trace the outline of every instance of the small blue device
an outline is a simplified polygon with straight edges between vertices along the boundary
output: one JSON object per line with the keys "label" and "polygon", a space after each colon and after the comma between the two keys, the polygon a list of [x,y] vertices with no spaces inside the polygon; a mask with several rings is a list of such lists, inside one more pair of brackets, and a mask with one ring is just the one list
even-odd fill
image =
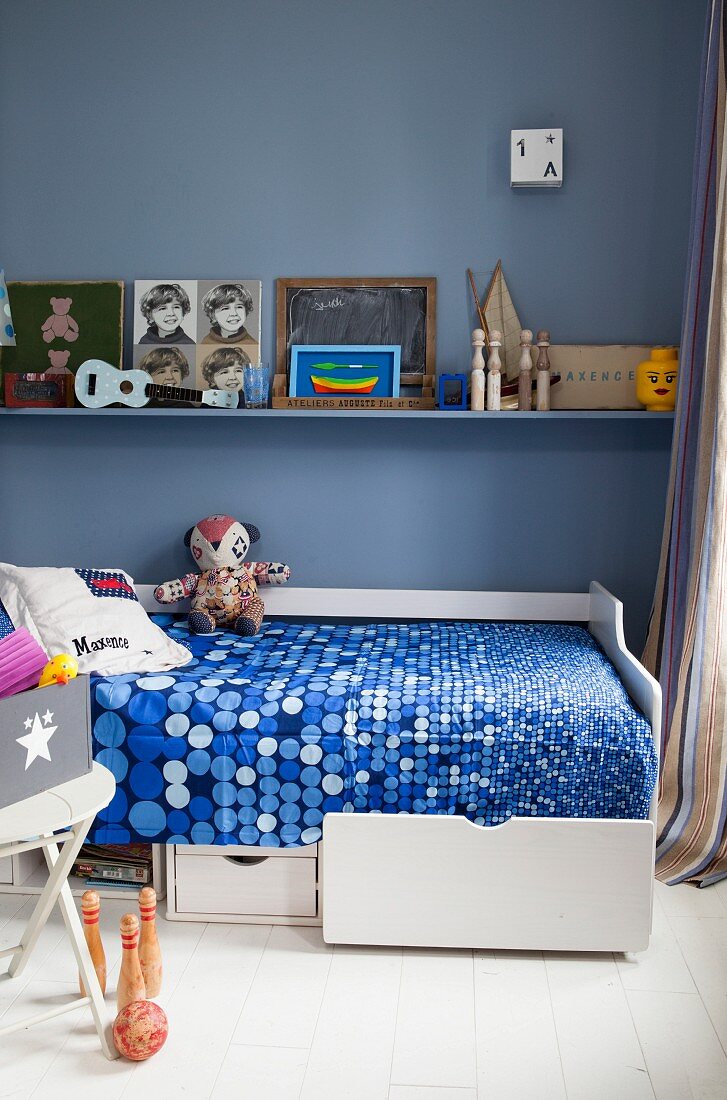
{"label": "small blue device", "polygon": [[439,376],[438,401],[438,408],[442,410],[467,410],[467,392],[468,376],[463,373],[444,373]]}

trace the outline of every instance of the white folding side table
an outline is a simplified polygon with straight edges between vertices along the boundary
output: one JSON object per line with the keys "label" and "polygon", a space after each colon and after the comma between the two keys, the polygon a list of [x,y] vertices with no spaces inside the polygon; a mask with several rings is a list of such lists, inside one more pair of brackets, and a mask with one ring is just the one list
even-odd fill
{"label": "white folding side table", "polygon": [[0,957],[12,956],[8,970],[10,977],[17,977],[22,973],[57,900],[87,994],[64,1004],[0,1028],[0,1037],[35,1023],[39,1023],[83,1005],[89,1005],[104,1054],[110,1059],[118,1057],[112,1038],[111,1025],[106,1019],[105,1004],[67,879],[96,814],[110,803],[115,793],[115,777],[103,766],[95,762],[90,773],[0,810],[0,858],[42,847],[49,870],[48,882],[41,893],[19,944],[0,951]]}

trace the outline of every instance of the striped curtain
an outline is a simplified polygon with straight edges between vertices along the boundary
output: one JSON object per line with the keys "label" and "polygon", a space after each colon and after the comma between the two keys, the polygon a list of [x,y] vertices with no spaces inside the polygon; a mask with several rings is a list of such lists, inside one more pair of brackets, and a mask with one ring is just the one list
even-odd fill
{"label": "striped curtain", "polygon": [[671,884],[686,881],[703,887],[727,875],[727,364],[726,196],[724,0],[712,0],[706,30],[694,173],[692,215],[671,468],[661,559],[644,661],[663,685],[664,717],[657,845],[657,877]]}

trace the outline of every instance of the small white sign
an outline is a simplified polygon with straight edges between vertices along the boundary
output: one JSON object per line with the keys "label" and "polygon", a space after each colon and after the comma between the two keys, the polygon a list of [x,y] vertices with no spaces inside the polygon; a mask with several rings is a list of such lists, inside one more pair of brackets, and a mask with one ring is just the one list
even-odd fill
{"label": "small white sign", "polygon": [[511,130],[511,187],[561,187],[563,180],[563,129],[543,129]]}

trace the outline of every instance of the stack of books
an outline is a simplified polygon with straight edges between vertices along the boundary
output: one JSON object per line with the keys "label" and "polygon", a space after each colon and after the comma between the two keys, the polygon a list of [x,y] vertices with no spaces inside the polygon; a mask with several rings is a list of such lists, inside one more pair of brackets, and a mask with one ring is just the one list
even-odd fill
{"label": "stack of books", "polygon": [[87,886],[144,886],[152,880],[152,848],[150,844],[106,845],[97,845],[88,843],[83,845],[73,866],[72,873],[86,879]]}

